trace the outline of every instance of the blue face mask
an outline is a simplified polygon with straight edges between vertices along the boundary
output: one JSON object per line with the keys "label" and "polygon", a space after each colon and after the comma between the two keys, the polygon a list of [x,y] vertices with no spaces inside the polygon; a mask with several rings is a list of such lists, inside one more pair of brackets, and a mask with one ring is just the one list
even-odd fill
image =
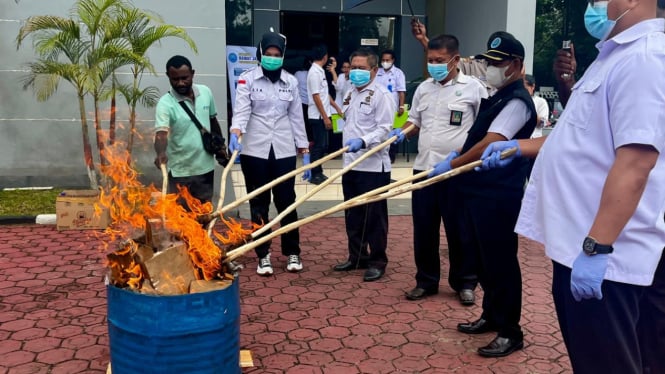
{"label": "blue face mask", "polygon": [[261,65],[265,70],[269,71],[273,71],[277,70],[282,67],[283,61],[283,57],[265,56],[261,56]]}
{"label": "blue face mask", "polygon": [[352,69],[349,73],[349,79],[352,84],[356,87],[362,87],[366,85],[370,82],[371,78],[371,74],[369,70],[356,69]]}
{"label": "blue face mask", "polygon": [[589,34],[596,39],[603,40],[609,35],[617,23],[624,15],[630,11],[630,9],[627,10],[615,20],[608,20],[608,14],[607,7],[610,1],[599,1],[594,3],[594,5],[588,4],[584,17],[585,27]]}
{"label": "blue face mask", "polygon": [[448,76],[449,72],[447,63],[441,64],[436,64],[428,63],[427,66],[428,72],[433,79],[438,82],[442,81]]}

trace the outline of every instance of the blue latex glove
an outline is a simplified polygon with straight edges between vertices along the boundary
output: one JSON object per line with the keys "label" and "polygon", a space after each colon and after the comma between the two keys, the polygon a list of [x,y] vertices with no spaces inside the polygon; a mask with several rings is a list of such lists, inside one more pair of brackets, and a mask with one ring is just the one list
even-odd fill
{"label": "blue latex glove", "polygon": [[[306,169],[303,174],[302,179],[305,180],[309,181],[311,178],[311,169]],[[303,153],[303,166],[311,164],[310,163],[310,155],[309,153],[305,153],[304,155]]]}
{"label": "blue latex glove", "polygon": [[433,171],[428,174],[428,178],[431,178],[436,176],[447,172],[451,170],[451,161],[455,158],[459,156],[459,153],[456,151],[452,151],[444,161],[437,163],[434,167]]}
{"label": "blue latex glove", "polygon": [[[521,150],[517,141],[518,140],[512,140],[508,141],[499,141],[491,143],[484,151],[481,156],[482,166],[474,168],[477,171],[504,167],[511,163],[514,159],[521,156]],[[517,148],[517,152],[515,154],[504,159],[500,159],[500,153],[511,148]]]}
{"label": "blue latex glove", "polygon": [[390,138],[394,136],[397,136],[397,139],[392,143],[394,144],[398,144],[405,140],[405,135],[402,131],[401,129],[393,129],[389,134],[388,138]]}
{"label": "blue latex glove", "polygon": [[237,150],[239,154],[242,150],[242,146],[238,141],[238,137],[235,133],[231,133],[230,137],[229,150],[232,154],[235,150]]}
{"label": "blue latex glove", "polygon": [[582,252],[578,256],[574,262],[571,273],[571,291],[573,296],[576,301],[580,301],[583,299],[589,299],[593,297],[600,300],[603,297],[601,287],[607,269],[609,258],[609,254],[598,254],[590,256]]}
{"label": "blue latex glove", "polygon": [[349,147],[348,152],[354,153],[360,150],[363,146],[363,140],[359,138],[355,138],[355,139],[348,140],[344,145]]}

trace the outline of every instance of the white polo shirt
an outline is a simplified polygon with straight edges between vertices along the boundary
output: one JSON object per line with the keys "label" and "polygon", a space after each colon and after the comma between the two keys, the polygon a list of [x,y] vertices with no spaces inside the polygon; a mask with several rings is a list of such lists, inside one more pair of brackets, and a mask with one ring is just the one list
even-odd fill
{"label": "white polo shirt", "polygon": [[238,82],[231,129],[240,129],[243,135],[242,140],[242,155],[247,155],[264,159],[268,159],[271,146],[278,160],[279,159],[296,155],[296,148],[308,148],[309,144],[307,139],[297,81],[294,76],[282,69],[280,79],[274,83],[264,76],[262,68],[258,66],[241,74]]}
{"label": "white polo shirt", "polygon": [[[342,108],[345,116],[345,125],[343,131],[343,144],[352,139],[362,138],[365,143],[366,147],[354,153],[344,153],[343,163],[345,167],[369,150],[387,140],[389,133],[392,129],[396,108],[391,100],[390,93],[374,80],[360,91],[354,87],[349,91],[344,99]],[[384,148],[366,159],[352,169],[356,171],[379,172],[387,172],[391,170],[391,164],[388,151],[389,147]]]}
{"label": "white polo shirt", "polygon": [[308,107],[308,119],[322,119],[321,114],[315,104],[313,97],[314,94],[318,94],[328,117],[331,115],[331,110],[330,99],[327,80],[323,68],[314,62],[309,70],[307,77]]}
{"label": "white polo shirt", "polygon": [[537,114],[542,120],[537,124],[531,137],[531,138],[535,138],[540,137],[544,134],[542,134],[543,122],[548,124],[549,114],[549,107],[547,102],[544,98],[537,96],[532,97],[536,110]]}
{"label": "white polo shirt", "polygon": [[[430,78],[420,84],[415,91],[408,120],[420,129],[418,141],[418,153],[414,162],[413,168],[417,170],[426,170],[433,168],[435,164],[445,159],[451,151],[460,149],[466,140],[468,132],[475,120],[479,109],[481,99],[487,97],[487,90],[478,80],[468,76],[459,71],[457,76],[443,85]],[[451,126],[451,117],[454,121]],[[461,122],[459,117],[461,113]]]}
{"label": "white polo shirt", "polygon": [[399,106],[399,92],[406,92],[406,87],[405,76],[402,70],[393,65],[388,71],[384,70],[381,66],[378,70],[376,76],[376,82],[382,85],[390,92],[396,108],[400,107]]}
{"label": "white polo shirt", "polygon": [[617,148],[630,144],[652,145],[660,154],[656,166],[651,172],[637,209],[613,245],[614,253],[610,254],[605,279],[636,285],[650,285],[665,244],[665,224],[663,217],[665,210],[665,137],[665,36],[665,19],[652,19],[637,24],[607,41],[598,43],[599,55],[574,87],[572,95],[563,114],[538,155],[524,199],[516,230],[520,234],[545,244],[547,256],[560,264],[570,267],[582,250],[582,243],[589,231],[599,207],[601,195],[608,173],[614,162]]}

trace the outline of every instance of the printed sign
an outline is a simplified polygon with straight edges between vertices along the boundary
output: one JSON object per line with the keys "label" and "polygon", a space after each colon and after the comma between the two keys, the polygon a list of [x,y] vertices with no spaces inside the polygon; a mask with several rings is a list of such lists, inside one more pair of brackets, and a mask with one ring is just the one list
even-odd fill
{"label": "printed sign", "polygon": [[236,90],[239,80],[240,75],[245,71],[257,66],[256,47],[248,46],[239,46],[227,45],[227,60],[228,74],[232,107],[234,106]]}
{"label": "printed sign", "polygon": [[367,39],[363,38],[362,40],[361,38],[361,46],[378,46],[379,44],[379,39],[375,38],[371,38]]}

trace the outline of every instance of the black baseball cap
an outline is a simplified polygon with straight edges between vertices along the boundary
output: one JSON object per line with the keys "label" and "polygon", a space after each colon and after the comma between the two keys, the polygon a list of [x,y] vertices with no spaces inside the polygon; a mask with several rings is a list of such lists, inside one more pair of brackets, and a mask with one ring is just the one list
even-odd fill
{"label": "black baseball cap", "polygon": [[487,43],[487,52],[475,56],[476,59],[485,59],[495,61],[503,61],[516,58],[524,59],[525,53],[522,43],[515,38],[512,34],[502,31],[498,31],[491,35]]}

